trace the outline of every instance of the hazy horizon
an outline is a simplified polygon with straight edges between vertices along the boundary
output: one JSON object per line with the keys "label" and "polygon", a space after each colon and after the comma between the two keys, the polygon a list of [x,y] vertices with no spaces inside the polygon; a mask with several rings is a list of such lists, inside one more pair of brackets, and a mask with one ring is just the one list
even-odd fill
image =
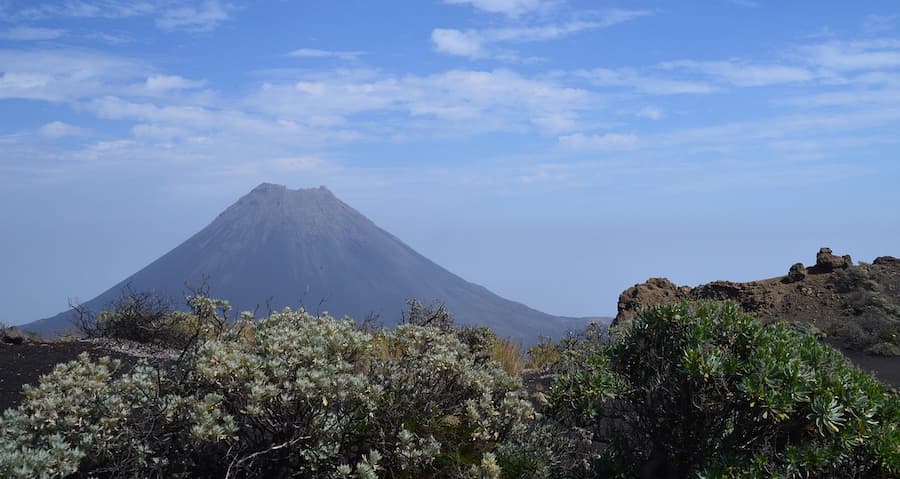
{"label": "hazy horizon", "polygon": [[67,308],[67,298],[88,300],[150,263],[210,223],[222,210],[263,181],[300,189],[326,185],[336,196],[439,265],[502,296],[556,316],[613,316],[620,291],[656,275],[690,286],[718,279],[743,281],[784,275],[793,262],[812,264],[821,245],[864,262],[882,255],[900,256],[900,187],[900,15],[894,2],[778,2],[762,0],[670,1],[460,0],[401,2],[159,1],[77,0],[64,2],[0,1],[0,220],[6,234],[0,235],[0,323],[17,324],[51,316]]}

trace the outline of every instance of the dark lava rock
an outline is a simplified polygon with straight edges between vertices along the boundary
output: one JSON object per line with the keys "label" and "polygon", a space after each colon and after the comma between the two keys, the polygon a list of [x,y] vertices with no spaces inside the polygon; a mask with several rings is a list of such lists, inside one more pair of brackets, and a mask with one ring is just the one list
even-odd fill
{"label": "dark lava rock", "polygon": [[807,275],[807,271],[805,267],[802,263],[796,263],[790,267],[788,274],[785,280],[786,283],[793,283],[801,281],[805,279]]}
{"label": "dark lava rock", "polygon": [[18,345],[25,342],[25,337],[18,329],[14,327],[9,327],[11,328],[0,329],[0,339],[3,343],[14,344]]}
{"label": "dark lava rock", "polygon": [[878,265],[889,265],[900,266],[900,258],[889,256],[883,256],[876,258],[873,262],[873,264]]}
{"label": "dark lava rock", "polygon": [[666,278],[652,278],[644,283],[635,285],[623,292],[619,298],[617,308],[618,313],[612,325],[623,325],[633,320],[642,309],[655,305],[676,303],[688,299],[690,287],[678,287]]}
{"label": "dark lava rock", "polygon": [[833,254],[831,249],[823,246],[819,251],[816,257],[816,265],[809,271],[818,274],[831,272],[838,269],[845,269],[853,265],[850,255],[838,256]]}

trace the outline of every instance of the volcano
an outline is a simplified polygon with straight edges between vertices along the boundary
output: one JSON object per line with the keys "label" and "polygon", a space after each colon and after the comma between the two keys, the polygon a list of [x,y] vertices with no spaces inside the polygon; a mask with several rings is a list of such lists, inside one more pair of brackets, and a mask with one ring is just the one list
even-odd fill
{"label": "volcano", "polygon": [[[398,322],[407,299],[414,298],[426,304],[437,300],[445,305],[458,323],[491,327],[498,335],[530,344],[541,335],[558,337],[567,329],[581,327],[583,320],[553,316],[503,298],[481,286],[466,281],[426,258],[337,198],[326,187],[292,190],[285,186],[263,183],[225,210],[208,226],[163,256],[85,304],[92,311],[102,311],[127,288],[175,298],[183,295],[186,285],[207,284],[213,296],[229,300],[236,311],[303,306],[313,312],[327,311],[334,317],[350,316],[358,320],[377,315],[386,326]],[[73,313],[68,311],[22,326],[25,330],[47,335],[73,329]]]}

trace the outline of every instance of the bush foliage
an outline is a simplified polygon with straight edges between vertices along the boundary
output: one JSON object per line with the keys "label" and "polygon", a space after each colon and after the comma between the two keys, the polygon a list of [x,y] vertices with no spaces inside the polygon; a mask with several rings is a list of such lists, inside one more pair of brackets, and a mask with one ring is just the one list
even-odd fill
{"label": "bush foliage", "polygon": [[534,411],[523,398],[520,379],[508,374],[495,362],[481,359],[454,334],[444,334],[440,329],[409,324],[371,334],[360,330],[350,321],[286,310],[260,321],[224,331],[219,337],[200,342],[173,370],[161,371],[142,365],[124,373],[114,361],[91,362],[87,357],[57,367],[35,387],[26,388],[24,403],[17,409],[7,410],[0,421],[0,477],[64,476],[75,473],[93,477],[381,477],[386,470],[394,477],[500,477],[495,450],[521,433]]}
{"label": "bush foliage", "polygon": [[611,337],[604,328],[593,326],[554,345],[546,340],[530,351],[532,363],[559,376],[538,413],[528,401],[520,379],[522,352],[486,328],[456,327],[444,307],[411,302],[409,316],[395,329],[374,329],[326,316],[286,310],[257,321],[248,314],[226,327],[227,303],[196,295],[172,325],[186,325],[181,358],[165,369],[141,363],[129,370],[109,358],[93,362],[86,356],[58,366],[34,387],[26,387],[24,403],[0,417],[0,477],[188,477],[433,478],[757,477],[897,477],[900,472],[900,402],[895,394],[848,364],[838,352],[790,325],[762,325],[730,303],[682,304],[648,309],[626,329]]}
{"label": "bush foliage", "polygon": [[839,352],[784,324],[762,325],[731,303],[701,303],[695,306],[684,304],[648,309],[616,339],[581,355],[578,368],[560,376],[549,397],[556,417],[591,430],[610,444],[596,461],[595,471],[625,477],[896,477],[900,472],[900,401],[877,381],[848,364]]}

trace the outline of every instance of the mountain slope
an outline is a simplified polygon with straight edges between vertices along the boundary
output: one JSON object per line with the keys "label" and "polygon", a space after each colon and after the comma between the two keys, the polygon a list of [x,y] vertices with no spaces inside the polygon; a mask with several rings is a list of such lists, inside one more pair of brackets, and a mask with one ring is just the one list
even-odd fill
{"label": "mountain slope", "polygon": [[[557,337],[566,329],[579,327],[583,321],[552,316],[497,296],[481,286],[467,282],[424,257],[338,199],[326,188],[291,190],[279,185],[262,184],[221,213],[209,226],[143,269],[85,304],[94,311],[103,310],[127,285],[137,290],[152,290],[171,297],[181,297],[185,283],[198,286],[206,278],[213,295],[230,300],[236,310],[253,310],[268,303],[274,309],[304,305],[309,310],[327,310],[334,316],[348,315],[359,320],[376,313],[387,325],[396,322],[408,298],[444,302],[458,322],[491,326],[498,334],[531,343],[541,334]],[[64,313],[26,325],[22,328],[48,335],[70,327],[71,312]]]}

